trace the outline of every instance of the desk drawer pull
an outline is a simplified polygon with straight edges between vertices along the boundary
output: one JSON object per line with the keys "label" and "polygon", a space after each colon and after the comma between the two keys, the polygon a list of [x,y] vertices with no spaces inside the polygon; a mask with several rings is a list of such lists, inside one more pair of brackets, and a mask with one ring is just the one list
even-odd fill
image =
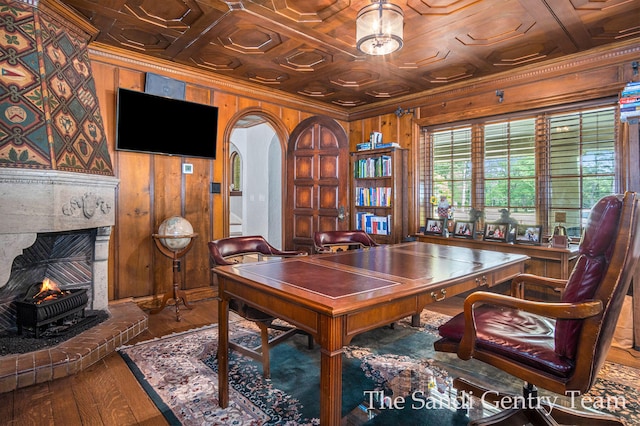
{"label": "desk drawer pull", "polygon": [[486,276],[483,275],[481,278],[476,278],[475,281],[478,286],[484,286],[488,285],[488,282]]}
{"label": "desk drawer pull", "polygon": [[440,298],[436,292],[431,292],[431,296],[436,302],[444,300],[446,296],[446,289],[441,289],[440,292],[441,295]]}

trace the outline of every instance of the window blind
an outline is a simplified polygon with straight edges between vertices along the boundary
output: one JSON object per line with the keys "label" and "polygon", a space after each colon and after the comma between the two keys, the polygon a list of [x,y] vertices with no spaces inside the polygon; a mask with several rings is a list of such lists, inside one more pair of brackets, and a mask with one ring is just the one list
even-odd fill
{"label": "window blind", "polygon": [[592,110],[553,115],[548,118],[549,162],[549,186],[550,226],[556,225],[555,212],[566,212],[566,223],[559,223],[567,228],[569,236],[579,236],[591,208],[601,197],[615,192],[615,108],[610,107]]}
{"label": "window blind", "polygon": [[505,209],[509,211],[510,215],[521,223],[534,224],[536,219],[536,184],[535,177],[536,173],[535,150],[535,118],[526,119],[486,124],[484,129],[485,209],[485,216],[488,221],[498,220],[501,216],[501,210]]}
{"label": "window blind", "polygon": [[440,196],[446,196],[453,209],[455,219],[465,218],[471,206],[472,189],[472,136],[471,127],[444,130],[433,133],[431,139],[433,150],[433,195],[439,200]]}

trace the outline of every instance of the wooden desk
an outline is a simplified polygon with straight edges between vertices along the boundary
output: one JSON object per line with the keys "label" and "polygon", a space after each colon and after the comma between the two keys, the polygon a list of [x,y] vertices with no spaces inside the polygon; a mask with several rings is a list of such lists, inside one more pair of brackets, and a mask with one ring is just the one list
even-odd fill
{"label": "wooden desk", "polygon": [[414,242],[367,249],[286,259],[281,261],[231,265],[215,268],[219,286],[219,346],[218,350],[220,407],[227,408],[229,395],[228,370],[228,310],[230,298],[239,299],[259,309],[284,320],[310,333],[321,347],[320,396],[320,421],[322,425],[339,425],[341,420],[342,366],[343,346],[347,345],[355,335],[421,312],[427,304],[482,286],[490,286],[510,279],[523,271],[526,256],[522,255]]}
{"label": "wooden desk", "polygon": [[453,237],[448,237],[417,234],[418,241],[447,245],[477,249],[492,250],[501,252],[527,255],[530,259],[525,263],[525,272],[547,277],[554,278],[568,279],[570,273],[578,256],[578,245],[572,245],[568,248],[555,248],[544,245],[535,246],[537,245],[514,244]]}

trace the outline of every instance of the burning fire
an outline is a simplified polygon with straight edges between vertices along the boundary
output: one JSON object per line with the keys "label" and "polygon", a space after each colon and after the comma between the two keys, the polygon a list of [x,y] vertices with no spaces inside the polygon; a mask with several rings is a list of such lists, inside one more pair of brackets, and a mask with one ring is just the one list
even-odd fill
{"label": "burning fire", "polygon": [[33,296],[33,298],[36,304],[56,299],[70,292],[66,291],[62,291],[57,284],[53,281],[47,278],[46,277],[43,281],[39,292]]}

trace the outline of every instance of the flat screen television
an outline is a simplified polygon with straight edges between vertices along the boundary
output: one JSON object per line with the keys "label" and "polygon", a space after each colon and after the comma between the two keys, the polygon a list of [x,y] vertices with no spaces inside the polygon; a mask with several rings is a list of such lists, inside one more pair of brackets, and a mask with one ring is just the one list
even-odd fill
{"label": "flat screen television", "polygon": [[117,150],[215,159],[216,151],[218,111],[217,107],[174,99],[126,89],[119,88],[117,93],[116,132],[116,146]]}

